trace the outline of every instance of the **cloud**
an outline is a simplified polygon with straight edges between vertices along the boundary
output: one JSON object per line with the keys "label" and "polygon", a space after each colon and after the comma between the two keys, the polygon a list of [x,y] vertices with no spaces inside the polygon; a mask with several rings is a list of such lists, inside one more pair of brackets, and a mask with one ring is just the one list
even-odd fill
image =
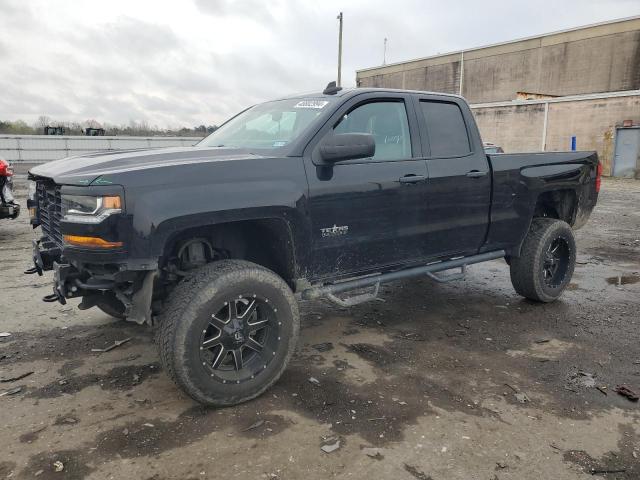
{"label": "cloud", "polygon": [[269,21],[274,19],[269,8],[269,3],[262,0],[195,0],[195,4],[202,13],[216,16],[249,18],[253,20],[264,21]]}
{"label": "cloud", "polygon": [[170,26],[153,24],[140,19],[133,18],[126,16],[121,16],[116,20],[105,24],[98,28],[84,27],[80,31],[71,33],[67,38],[67,44],[76,44],[76,47],[86,48],[100,56],[106,54],[131,61],[149,61],[171,53],[181,47],[180,41]]}
{"label": "cloud", "polygon": [[568,0],[559,4],[553,0],[540,0],[533,11],[528,2],[485,1],[480,9],[474,0],[444,4],[437,0],[364,0],[311,2],[291,0],[196,0],[176,2],[113,0],[97,15],[94,9],[80,8],[76,2],[39,0],[0,0],[0,54],[2,73],[0,77],[0,120],[21,118],[32,123],[41,114],[60,120],[81,121],[91,117],[101,122],[121,124],[134,120],[162,126],[187,126],[218,123],[251,104],[297,92],[319,91],[336,76],[337,44],[337,12],[345,11],[343,85],[355,86],[355,70],[382,64],[383,38],[389,38],[387,63],[462,49],[640,13],[640,6],[632,0]]}

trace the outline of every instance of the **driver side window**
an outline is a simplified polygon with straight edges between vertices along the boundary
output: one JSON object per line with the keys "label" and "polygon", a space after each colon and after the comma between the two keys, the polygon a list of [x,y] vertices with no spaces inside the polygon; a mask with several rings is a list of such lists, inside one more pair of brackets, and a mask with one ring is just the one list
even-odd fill
{"label": "driver side window", "polygon": [[376,146],[375,154],[373,159],[381,161],[388,160],[403,160],[412,158],[411,143],[407,115],[404,101],[380,101],[360,105],[343,116],[339,123],[334,128],[334,133],[338,134],[345,133],[367,133],[373,135]]}

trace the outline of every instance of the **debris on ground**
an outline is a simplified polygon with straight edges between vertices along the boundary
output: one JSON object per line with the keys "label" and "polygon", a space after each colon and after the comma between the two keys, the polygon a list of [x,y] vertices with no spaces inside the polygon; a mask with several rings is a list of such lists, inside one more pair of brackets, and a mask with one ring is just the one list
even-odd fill
{"label": "debris on ground", "polygon": [[8,337],[12,335],[10,332],[0,332],[0,338],[3,337]]}
{"label": "debris on ground", "polygon": [[308,381],[313,384],[319,386],[320,386],[320,384],[319,380],[314,377],[309,377]]}
{"label": "debris on ground", "polygon": [[22,387],[17,387],[12,389],[11,389],[2,393],[0,393],[0,397],[10,395],[14,395],[22,391]]}
{"label": "debris on ground", "polygon": [[311,347],[320,352],[324,352],[329,351],[333,349],[333,344],[330,342],[323,342],[325,343],[321,343],[312,345],[313,346]]}
{"label": "debris on ground", "polygon": [[625,473],[627,469],[623,468],[619,468],[621,469],[591,469],[590,473],[593,475],[606,474],[621,473]]}
{"label": "debris on ground", "polygon": [[571,376],[570,380],[574,385],[583,387],[588,388],[592,388],[596,386],[596,382],[594,374],[582,371],[578,371],[577,373]]}
{"label": "debris on ground", "polygon": [[419,333],[413,332],[401,332],[400,334],[392,335],[395,338],[403,339],[407,340],[416,341],[424,341],[426,340],[424,336]]}
{"label": "debris on ground", "polygon": [[64,464],[60,461],[56,461],[53,465],[55,472],[62,472],[64,469]]}
{"label": "debris on ground", "polygon": [[7,378],[0,379],[0,383],[7,383],[17,381],[27,377],[34,373],[33,371],[30,371],[23,374],[19,375],[15,377]]}
{"label": "debris on ground", "polygon": [[608,387],[604,386],[596,386],[596,389],[606,396],[609,394],[607,392],[606,389]]}
{"label": "debris on ground", "polygon": [[550,340],[548,339],[540,339],[535,341],[536,344],[542,344],[550,342]]}
{"label": "debris on ground", "polygon": [[405,463],[404,466],[405,471],[406,471],[415,478],[419,480],[432,480],[432,477],[427,475],[416,467]]}
{"label": "debris on ground", "polygon": [[27,378],[28,376],[33,374],[35,372],[27,372],[17,376],[16,377],[4,378],[0,378],[0,383],[3,383],[16,382],[23,379],[23,378]]}
{"label": "debris on ground", "polygon": [[326,439],[322,445],[321,446],[321,450],[326,453],[331,453],[339,449],[340,448],[341,442],[339,438],[333,437],[329,437],[331,438]]}
{"label": "debris on ground", "polygon": [[615,392],[625,397],[629,400],[634,402],[638,401],[640,397],[626,385],[619,385],[615,387]]}
{"label": "debris on ground", "polygon": [[111,345],[103,349],[99,349],[97,348],[91,349],[92,352],[103,353],[108,352],[128,342],[133,338],[130,337],[119,341],[116,341]]}
{"label": "debris on ground", "polygon": [[368,447],[366,447],[362,449],[363,453],[369,457],[376,460],[382,460],[384,457],[381,452],[381,448]]}
{"label": "debris on ground", "polygon": [[260,427],[261,426],[265,423],[265,420],[262,419],[257,421],[248,427],[242,430],[242,432],[253,430]]}
{"label": "debris on ground", "polygon": [[523,404],[531,401],[530,400],[529,398],[524,392],[520,392],[519,390],[507,383],[503,384],[508,387],[514,392],[514,396],[518,402],[523,403]]}

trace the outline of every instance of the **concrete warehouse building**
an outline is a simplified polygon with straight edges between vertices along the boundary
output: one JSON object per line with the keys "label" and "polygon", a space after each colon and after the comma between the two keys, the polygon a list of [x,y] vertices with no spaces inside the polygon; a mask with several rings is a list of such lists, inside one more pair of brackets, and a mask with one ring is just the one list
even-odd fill
{"label": "concrete warehouse building", "polygon": [[357,70],[357,86],[399,88],[462,94],[470,103],[484,140],[501,145],[506,152],[570,150],[573,135],[579,150],[596,150],[603,162],[605,174],[640,177],[640,16],[637,16],[513,41],[371,68]]}

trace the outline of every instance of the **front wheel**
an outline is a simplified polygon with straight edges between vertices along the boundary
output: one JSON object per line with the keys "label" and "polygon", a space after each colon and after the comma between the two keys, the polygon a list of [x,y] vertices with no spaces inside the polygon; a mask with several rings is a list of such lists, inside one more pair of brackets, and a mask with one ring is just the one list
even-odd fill
{"label": "front wheel", "polygon": [[572,229],[565,221],[547,218],[534,218],[521,250],[521,256],[511,258],[510,267],[510,273],[512,284],[517,293],[532,300],[548,303],[557,299],[569,283],[575,267],[576,257],[576,245]]}
{"label": "front wheel", "polygon": [[196,401],[209,406],[230,406],[255,398],[275,383],[285,369],[296,345],[299,331],[299,316],[297,303],[289,287],[278,275],[263,267],[249,262],[237,260],[224,260],[205,265],[175,288],[161,317],[158,339],[161,360],[165,370],[176,384]]}

